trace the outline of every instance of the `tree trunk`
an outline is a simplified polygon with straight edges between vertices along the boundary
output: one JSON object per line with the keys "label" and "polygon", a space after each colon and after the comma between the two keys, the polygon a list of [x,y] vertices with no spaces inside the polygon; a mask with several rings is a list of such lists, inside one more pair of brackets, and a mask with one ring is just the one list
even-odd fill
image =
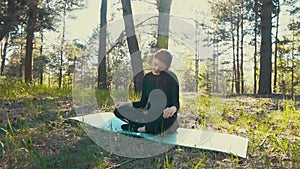
{"label": "tree trunk", "polygon": [[99,41],[98,60],[98,89],[103,89],[107,90],[108,89],[107,87],[106,68],[106,43],[107,25],[107,0],[102,0],[101,4],[100,13],[100,36]]}
{"label": "tree trunk", "polygon": [[214,67],[215,65],[215,85],[216,89],[215,92],[220,92],[219,89],[219,42],[221,42],[217,40],[216,49],[217,52],[215,53],[217,54],[215,59],[216,59],[215,63]]}
{"label": "tree trunk", "polygon": [[20,57],[19,72],[19,78],[22,79],[23,75],[23,64],[25,61],[23,55],[23,48],[24,46],[22,42],[20,45]]}
{"label": "tree trunk", "polygon": [[3,76],[4,75],[4,71],[6,58],[7,51],[8,43],[9,36],[6,36],[5,38],[4,47],[3,45],[3,50],[1,50],[1,59],[2,57],[1,65],[1,69],[0,76]]}
{"label": "tree trunk", "polygon": [[131,62],[134,80],[134,89],[136,93],[140,93],[142,89],[142,82],[144,77],[143,70],[141,55],[141,53],[138,44],[137,38],[135,34],[135,29],[134,25],[133,20],[131,5],[131,1],[129,0],[121,0],[123,9],[123,15],[125,27],[127,42],[128,45],[131,58]]}
{"label": "tree trunk", "polygon": [[195,49],[195,82],[196,80],[195,89],[196,93],[198,93],[199,79],[199,30],[198,21],[195,22],[196,26],[195,35],[196,36]]}
{"label": "tree trunk", "polygon": [[261,94],[271,94],[271,79],[272,67],[271,63],[272,49],[271,35],[272,25],[272,0],[263,0],[262,6],[261,19],[261,47],[260,66],[259,85],[259,89],[258,93]]}
{"label": "tree trunk", "polygon": [[233,18],[232,11],[230,15],[231,17],[231,28],[232,44],[232,54],[233,62],[232,60],[233,66],[233,75],[232,82],[231,91],[233,94],[235,85],[236,77],[236,66],[235,51],[235,42],[234,27]]}
{"label": "tree trunk", "polygon": [[255,12],[255,19],[254,23],[255,21],[254,30],[254,84],[253,93],[256,94],[257,88],[257,35],[258,19],[258,0],[255,0],[254,10]]}
{"label": "tree trunk", "polygon": [[276,93],[277,83],[277,67],[278,51],[278,42],[279,42],[278,38],[279,22],[280,5],[280,4],[279,0],[276,0],[277,5],[277,9],[276,24],[275,42],[275,48],[274,55],[275,53],[274,60],[274,75],[273,88],[273,92]]}
{"label": "tree trunk", "polygon": [[159,11],[158,28],[158,32],[157,45],[158,49],[165,48],[163,49],[168,49],[169,33],[170,14],[170,11],[172,0],[158,0],[157,4],[158,6]]}
{"label": "tree trunk", "polygon": [[[41,40],[40,53],[40,57],[44,56],[43,55],[43,49],[44,37],[43,39],[44,35],[43,37],[43,31],[41,31]],[[39,82],[41,86],[43,83],[43,78],[44,68],[44,64],[43,67],[40,68],[39,76],[40,80]]]}
{"label": "tree trunk", "polygon": [[37,18],[37,10],[38,0],[31,0],[30,6],[29,8],[29,12],[28,17],[29,15],[27,29],[26,43],[26,47],[25,66],[25,82],[27,83],[31,83],[33,79],[32,78],[32,71],[33,45],[34,35]]}
{"label": "tree trunk", "polygon": [[59,74],[59,80],[58,78],[59,82],[59,88],[63,87],[62,86],[62,80],[63,76],[62,73],[63,67],[64,57],[63,59],[64,51],[65,37],[66,21],[66,15],[67,1],[65,1],[63,9],[63,18],[62,23],[63,21],[62,34],[60,50],[60,59]]}
{"label": "tree trunk", "polygon": [[241,51],[240,56],[241,54],[240,59],[241,57],[240,64],[240,72],[241,88],[241,93],[244,94],[244,72],[243,68],[244,70],[243,65],[244,60],[243,53],[243,49],[244,33],[244,21],[243,16],[244,16],[243,12],[244,4],[243,6],[244,1],[242,0],[241,13],[241,43],[240,41],[241,45]]}
{"label": "tree trunk", "polygon": [[239,47],[240,49],[239,45],[240,41],[239,42],[240,32],[240,13],[238,13],[237,27],[237,38],[236,45],[237,43],[236,48],[236,74],[237,72],[236,81],[236,93],[240,94],[240,67],[239,52]]}
{"label": "tree trunk", "polygon": [[3,56],[4,52],[3,47],[4,49],[4,45],[2,41],[0,41],[0,51],[1,63],[0,72],[0,76],[2,76],[2,74],[1,69],[2,71],[2,67],[3,63],[2,65],[3,60]]}
{"label": "tree trunk", "polygon": [[[295,101],[294,95],[295,93],[294,89],[295,85],[294,87],[295,83],[294,85],[295,78],[294,80],[295,76],[294,70],[295,68],[295,61],[294,63],[295,55],[295,35],[296,37],[295,32],[295,28],[293,28],[292,33],[292,54],[291,63],[292,61],[291,70],[291,94],[294,101]],[[294,15],[293,18],[292,22],[294,26],[295,24],[294,19]]]}
{"label": "tree trunk", "polygon": [[213,47],[213,51],[212,66],[211,81],[212,86],[211,87],[211,91],[212,93],[216,92],[216,58],[218,54],[217,47],[217,45],[218,41],[216,37],[218,33],[217,23],[216,26],[213,36],[213,42],[214,40]]}
{"label": "tree trunk", "polygon": [[[76,55],[73,61],[73,67],[74,65],[73,70],[73,76],[74,74],[73,78],[73,82],[77,81],[76,80],[75,71],[77,59]],[[72,82],[72,84],[73,84],[73,83]]]}

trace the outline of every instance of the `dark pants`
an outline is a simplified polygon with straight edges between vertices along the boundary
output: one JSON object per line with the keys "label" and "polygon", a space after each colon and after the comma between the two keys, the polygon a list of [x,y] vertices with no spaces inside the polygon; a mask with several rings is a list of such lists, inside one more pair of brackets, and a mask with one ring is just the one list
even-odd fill
{"label": "dark pants", "polygon": [[134,108],[124,107],[123,107],[118,110],[119,109],[115,109],[114,113],[116,117],[128,123],[137,127],[140,127],[145,126],[145,129],[147,133],[158,134],[165,132],[165,133],[170,134],[176,131],[176,130],[179,126],[177,118],[177,112],[171,117],[166,119],[162,117],[162,113],[158,114],[157,118],[154,119],[150,121],[146,119],[149,119],[149,115],[144,115],[143,110],[139,110]]}

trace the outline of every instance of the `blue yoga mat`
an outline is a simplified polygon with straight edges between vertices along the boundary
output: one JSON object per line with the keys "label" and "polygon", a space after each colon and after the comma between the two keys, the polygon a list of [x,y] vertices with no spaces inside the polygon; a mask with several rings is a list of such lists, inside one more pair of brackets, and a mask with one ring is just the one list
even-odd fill
{"label": "blue yoga mat", "polygon": [[138,137],[142,137],[153,141],[160,142],[166,144],[177,145],[185,147],[197,148],[202,149],[216,151],[235,155],[244,158],[247,156],[248,140],[247,138],[225,133],[221,133],[210,131],[206,131],[194,129],[178,128],[176,132],[172,134],[164,135],[155,135],[146,133],[142,133],[126,131],[122,130],[121,125],[125,123],[121,120],[115,117],[113,113],[107,112],[102,112],[98,113],[90,114],[71,118],[68,120],[75,120],[90,126],[98,128],[102,130],[121,133],[124,134]]}

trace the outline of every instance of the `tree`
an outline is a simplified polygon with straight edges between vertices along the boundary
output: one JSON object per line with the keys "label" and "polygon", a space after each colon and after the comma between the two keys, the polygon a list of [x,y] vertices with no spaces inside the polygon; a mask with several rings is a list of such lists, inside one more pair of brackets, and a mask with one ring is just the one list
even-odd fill
{"label": "tree", "polygon": [[59,11],[62,12],[61,18],[62,20],[62,31],[61,35],[60,52],[60,61],[59,74],[58,85],[60,89],[62,86],[63,71],[64,57],[64,53],[65,39],[66,41],[65,36],[66,26],[67,12],[73,11],[74,10],[83,8],[85,4],[84,5],[84,0],[61,0],[56,2],[58,3],[56,4]]}
{"label": "tree", "polygon": [[45,69],[47,65],[50,61],[50,60],[49,56],[44,55],[43,51],[44,43],[44,36],[43,32],[40,32],[40,41],[36,42],[36,46],[40,46],[39,49],[39,51],[34,54],[38,57],[34,57],[33,60],[33,78],[39,78],[39,84],[41,85],[43,84],[44,76]]}
{"label": "tree", "polygon": [[[6,58],[7,50],[8,46],[8,42],[9,36],[7,36],[6,35],[5,40],[3,47],[0,52],[1,52],[1,60],[2,58],[1,65],[0,76],[3,76],[4,74],[4,70]],[[2,43],[1,46],[2,48]]]}
{"label": "tree", "polygon": [[240,55],[239,50],[240,48],[239,44],[240,46],[240,23],[241,17],[240,10],[238,10],[237,15],[238,13],[237,17],[236,32],[237,39],[236,37],[236,85],[235,83],[236,89],[236,93],[240,93],[240,78],[241,80],[240,73],[241,75],[240,66]]}
{"label": "tree", "polygon": [[25,65],[25,82],[27,83],[31,83],[32,81],[32,60],[33,46],[34,34],[36,26],[37,20],[37,8],[39,1],[40,0],[31,0],[29,6],[28,21],[27,28],[26,33],[27,31],[26,42],[26,46]]}
{"label": "tree", "polygon": [[[299,65],[299,59],[297,59],[300,55],[300,46],[299,42],[300,36],[300,21],[298,20],[300,17],[299,13],[300,9],[299,5],[297,5],[299,1],[297,0],[287,0],[285,1],[289,7],[288,11],[291,17],[291,21],[288,25],[288,30],[291,31],[292,37],[285,39],[290,39],[286,42],[291,46],[290,48],[289,57],[287,57],[287,69],[288,69],[290,73],[289,77],[291,85],[290,88],[290,92],[293,97],[295,100],[296,86],[300,84],[298,71],[297,70],[297,65]],[[299,71],[299,66],[298,69]]]}
{"label": "tree", "polygon": [[[33,53],[34,33],[46,29],[50,30],[54,30],[53,24],[54,22],[52,18],[55,14],[48,5],[45,5],[46,2],[37,0],[25,1],[20,1],[7,1],[8,6],[7,9],[8,14],[11,9],[15,9],[14,14],[5,15],[4,21],[6,17],[12,21],[7,21],[9,26],[5,26],[1,28],[7,34],[16,34],[16,32],[23,32],[22,28],[25,27],[26,36],[25,57],[25,83],[31,83],[32,79],[32,68],[33,62],[32,64]],[[21,53],[23,48],[21,44]],[[15,18],[10,18],[15,15]],[[22,55],[20,55],[22,62]]]}
{"label": "tree", "polygon": [[169,31],[170,15],[170,11],[172,0],[157,0],[157,4],[159,11],[158,27],[158,31],[157,44],[158,49],[165,48],[163,49],[168,49]]}
{"label": "tree", "polygon": [[49,62],[50,64],[50,58],[48,56],[44,55],[40,55],[39,57],[35,57],[34,60],[33,71],[34,69],[34,76],[39,78],[39,84],[42,85],[44,80],[44,76],[43,75],[45,71],[45,67],[46,67]]}
{"label": "tree", "polygon": [[[227,50],[232,49],[232,70],[231,91],[233,92],[240,93],[241,89],[241,72],[243,67],[240,58],[240,54],[242,54],[242,39],[243,33],[240,28],[242,23],[241,21],[243,16],[242,10],[242,6],[240,1],[228,1],[226,2],[222,1],[218,1],[212,5],[212,9],[214,21],[218,26],[217,33],[216,31],[215,39],[214,43],[226,43],[226,41],[231,42],[230,46]],[[218,55],[219,55],[219,52],[214,52]],[[241,48],[241,53],[239,52]],[[229,27],[229,32],[228,30]]]}
{"label": "tree", "polygon": [[63,25],[62,26],[61,42],[60,47],[60,59],[59,76],[58,85],[60,89],[62,86],[62,76],[63,76],[62,74],[64,58],[64,52],[65,38],[66,22],[67,8],[68,2],[67,0],[63,2],[64,6],[63,4],[62,11],[63,11],[62,18]]}
{"label": "tree", "polygon": [[107,87],[106,68],[106,44],[107,26],[107,0],[103,0],[101,1],[100,16],[100,34],[99,41],[98,60],[98,89],[108,89]]}
{"label": "tree", "polygon": [[241,57],[240,68],[240,72],[241,88],[241,93],[243,94],[245,92],[244,87],[245,89],[244,78],[244,35],[245,37],[244,28],[244,0],[242,0],[240,9],[241,13],[241,24],[240,22],[241,30],[241,39],[240,43],[241,47],[241,51],[240,55]]}
{"label": "tree", "polygon": [[235,37],[234,30],[235,32],[235,28],[234,24],[235,26],[233,15],[234,11],[232,10],[230,10],[230,24],[231,28],[230,30],[231,34],[232,48],[232,69],[233,75],[231,87],[231,91],[232,93],[234,92],[234,88],[236,85],[235,86],[236,80],[236,65],[235,48]]}
{"label": "tree", "polygon": [[261,45],[260,52],[261,50],[260,61],[260,66],[259,83],[259,87],[258,94],[271,94],[271,82],[272,64],[271,60],[272,52],[272,43],[271,39],[272,23],[272,0],[264,0],[262,1],[261,18]]}
{"label": "tree", "polygon": [[254,21],[254,61],[253,59],[254,63],[254,69],[253,71],[254,75],[253,79],[254,77],[253,84],[254,84],[253,93],[256,94],[257,90],[257,43],[258,27],[258,7],[259,9],[258,1],[260,0],[255,0],[254,7],[254,16],[255,14]]}
{"label": "tree", "polygon": [[276,25],[275,42],[274,61],[274,73],[273,88],[273,92],[276,93],[277,83],[277,68],[278,52],[278,45],[279,39],[278,39],[279,23],[280,5],[280,1],[278,0],[276,0]]}
{"label": "tree", "polygon": [[17,27],[22,19],[22,18],[24,15],[26,1],[16,0],[2,0],[0,3],[1,4],[0,13],[0,40],[1,42],[3,38],[8,35],[8,33]]}
{"label": "tree", "polygon": [[142,88],[142,82],[144,77],[142,61],[141,57],[141,53],[139,47],[137,39],[135,32],[135,30],[132,13],[131,2],[130,0],[121,0],[122,4],[123,12],[123,16],[125,27],[127,42],[131,58],[131,62],[134,80],[134,91],[137,93],[141,92]]}

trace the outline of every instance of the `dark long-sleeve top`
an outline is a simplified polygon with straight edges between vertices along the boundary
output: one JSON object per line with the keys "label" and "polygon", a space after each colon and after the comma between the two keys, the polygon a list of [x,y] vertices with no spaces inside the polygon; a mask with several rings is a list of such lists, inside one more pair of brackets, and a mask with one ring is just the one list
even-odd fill
{"label": "dark long-sleeve top", "polygon": [[175,106],[178,111],[180,106],[179,101],[179,86],[177,77],[173,72],[169,71],[162,71],[159,75],[155,75],[151,72],[147,73],[144,77],[142,87],[142,95],[140,101],[136,102],[133,102],[133,106],[136,108],[148,108],[144,106],[146,106],[148,101],[149,95],[153,89],[161,89],[164,93],[166,97],[167,101],[166,106],[167,107]]}

